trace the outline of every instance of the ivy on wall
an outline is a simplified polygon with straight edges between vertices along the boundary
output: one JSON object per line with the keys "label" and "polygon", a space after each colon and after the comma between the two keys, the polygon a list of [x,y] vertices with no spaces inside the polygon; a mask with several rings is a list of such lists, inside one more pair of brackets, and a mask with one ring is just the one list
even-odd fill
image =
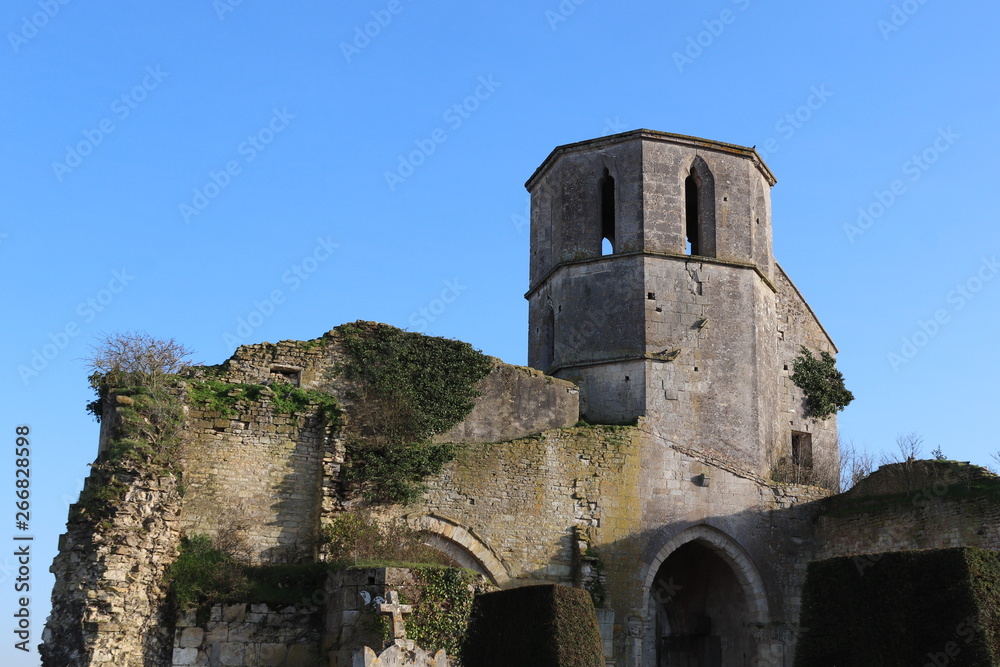
{"label": "ivy on wall", "polygon": [[349,424],[346,435],[347,468],[345,480],[358,486],[368,501],[406,503],[415,499],[423,489],[422,479],[437,472],[456,455],[454,445],[431,443],[432,436],[445,432],[466,417],[478,395],[475,384],[491,372],[492,361],[467,343],[408,332],[383,324],[359,321],[336,327],[349,359],[341,370],[357,387],[349,396]]}
{"label": "ivy on wall", "polygon": [[820,358],[814,357],[808,348],[801,346],[801,353],[793,362],[793,372],[790,377],[794,384],[802,390],[806,396],[808,415],[818,419],[826,419],[843,409],[854,400],[853,393],[846,389],[841,372],[836,369],[836,360],[826,351],[821,352]]}

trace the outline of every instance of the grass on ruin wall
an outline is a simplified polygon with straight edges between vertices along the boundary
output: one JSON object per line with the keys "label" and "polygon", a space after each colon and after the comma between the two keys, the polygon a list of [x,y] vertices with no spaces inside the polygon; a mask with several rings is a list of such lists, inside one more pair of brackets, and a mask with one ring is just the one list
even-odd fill
{"label": "grass on ruin wall", "polygon": [[796,654],[795,667],[906,667],[929,664],[957,667],[984,667],[1000,664],[1000,624],[1000,553],[973,548],[954,548],[937,550],[889,553],[875,556],[846,557],[810,562],[804,588],[800,624],[804,629]]}
{"label": "grass on ruin wall", "polygon": [[305,389],[289,384],[273,384],[268,387],[258,384],[230,383],[214,379],[190,381],[188,391],[189,401],[207,412],[214,412],[223,417],[236,417],[243,407],[269,399],[271,408],[274,412],[289,414],[316,411],[335,429],[339,423],[341,412],[337,400],[330,394],[322,391]]}
{"label": "grass on ruin wall", "polygon": [[438,472],[455,456],[455,445],[431,443],[433,436],[445,432],[465,418],[471,410],[478,395],[475,384],[490,373],[493,363],[491,359],[464,342],[403,331],[389,325],[360,321],[336,327],[349,359],[340,370],[356,387],[349,396],[345,480],[359,490],[370,502],[409,503],[423,491],[423,479]]}

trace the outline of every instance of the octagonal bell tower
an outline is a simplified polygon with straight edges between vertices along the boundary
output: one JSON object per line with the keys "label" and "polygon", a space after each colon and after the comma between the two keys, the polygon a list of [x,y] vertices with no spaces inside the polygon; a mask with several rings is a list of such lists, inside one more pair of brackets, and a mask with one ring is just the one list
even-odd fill
{"label": "octagonal bell tower", "polygon": [[[556,148],[525,184],[531,195],[531,242],[529,304],[529,365],[580,384],[582,417],[594,423],[630,423],[642,416],[670,440],[682,445],[722,452],[755,470],[765,470],[786,449],[795,428],[808,429],[801,399],[787,381],[788,366],[802,339],[779,323],[778,296],[786,280],[772,255],[770,189],[777,181],[754,149],[644,129]],[[816,349],[836,350],[823,331],[813,342]]]}

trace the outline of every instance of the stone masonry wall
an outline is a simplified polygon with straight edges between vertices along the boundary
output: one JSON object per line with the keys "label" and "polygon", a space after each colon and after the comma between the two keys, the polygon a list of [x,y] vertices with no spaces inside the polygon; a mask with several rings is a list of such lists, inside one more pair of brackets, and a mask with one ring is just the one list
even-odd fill
{"label": "stone masonry wall", "polygon": [[195,610],[186,613],[176,622],[171,667],[314,667],[327,663],[320,657],[322,607],[304,604],[275,609],[265,604],[239,604],[214,605],[210,610],[209,620],[199,624]]}
{"label": "stone masonry wall", "polygon": [[[546,432],[539,436],[508,442],[467,446],[430,484],[425,500],[400,510],[415,526],[438,531],[441,542],[458,544],[465,550],[479,549],[479,562],[493,561],[492,575],[504,587],[544,582],[583,585],[603,596],[603,618],[613,618],[614,665],[635,665],[645,637],[652,638],[646,585],[675,543],[691,531],[714,530],[728,538],[735,552],[746,553],[758,578],[760,603],[769,610],[769,625],[755,630],[763,644],[790,657],[799,609],[799,593],[811,554],[812,519],[828,490],[813,487],[773,484],[724,454],[685,448],[642,422],[639,427],[583,427]],[[703,474],[711,483],[703,486],[696,481]]]}
{"label": "stone masonry wall", "polygon": [[93,519],[73,518],[78,506],[71,506],[67,533],[61,536],[58,553],[50,569],[57,579],[52,594],[52,612],[46,625],[40,650],[43,667],[139,667],[163,665],[169,656],[170,647],[169,622],[163,604],[166,591],[163,580],[165,572],[176,557],[180,538],[177,516],[181,504],[175,477],[158,478],[136,473],[131,479],[119,479],[128,486],[115,514],[95,527]]}
{"label": "stone masonry wall", "polygon": [[228,417],[193,406],[189,409],[189,428],[183,463],[184,480],[187,490],[181,513],[181,528],[188,533],[205,533],[216,536],[223,531],[244,545],[253,560],[267,562],[293,561],[311,558],[314,553],[323,495],[324,463],[335,458],[332,436],[316,413],[283,414],[272,409],[270,389],[264,387],[260,403],[245,402],[236,416]]}
{"label": "stone masonry wall", "polygon": [[932,462],[919,461],[884,466],[849,492],[823,502],[823,513],[818,517],[816,530],[817,558],[825,558],[908,550],[971,546],[1000,551],[1000,481],[982,469],[953,462]]}

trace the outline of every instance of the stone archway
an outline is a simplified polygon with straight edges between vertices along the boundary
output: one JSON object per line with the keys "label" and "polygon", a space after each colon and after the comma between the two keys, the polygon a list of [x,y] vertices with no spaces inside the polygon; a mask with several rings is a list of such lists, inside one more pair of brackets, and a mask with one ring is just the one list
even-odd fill
{"label": "stone archway", "polygon": [[410,514],[404,518],[410,527],[423,533],[425,544],[445,554],[464,567],[482,573],[496,585],[501,586],[510,580],[510,575],[505,566],[489,547],[469,530],[460,525],[457,521],[438,514]]}
{"label": "stone archway", "polygon": [[643,664],[650,667],[745,667],[752,664],[760,649],[753,637],[753,629],[768,622],[769,616],[763,582],[756,567],[748,555],[736,541],[721,531],[702,525],[685,530],[663,546],[648,568],[644,588],[649,604],[649,625],[643,652]]}

